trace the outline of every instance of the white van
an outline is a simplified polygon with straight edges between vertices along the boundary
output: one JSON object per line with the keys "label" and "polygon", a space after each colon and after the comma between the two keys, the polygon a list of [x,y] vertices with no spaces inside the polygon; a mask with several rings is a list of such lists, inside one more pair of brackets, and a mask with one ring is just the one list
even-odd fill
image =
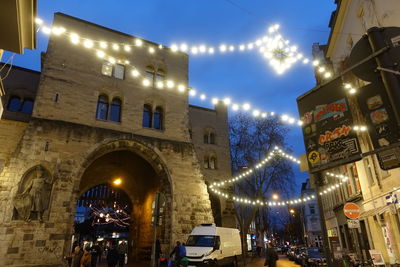
{"label": "white van", "polygon": [[217,227],[213,224],[202,224],[202,225],[194,228],[191,233],[185,245],[186,247],[186,256],[189,260],[189,266],[202,266],[207,265],[216,266],[220,266],[228,264],[232,266],[237,266],[238,259],[241,259],[242,253],[241,243],[239,229]]}

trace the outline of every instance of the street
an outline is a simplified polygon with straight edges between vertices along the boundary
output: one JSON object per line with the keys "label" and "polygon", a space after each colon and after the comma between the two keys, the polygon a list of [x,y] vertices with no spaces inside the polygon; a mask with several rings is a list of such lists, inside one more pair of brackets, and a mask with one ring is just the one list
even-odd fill
{"label": "street", "polygon": [[[292,261],[288,260],[286,256],[284,255],[279,255],[279,259],[277,262],[277,267],[291,267],[300,266]],[[264,258],[256,258],[248,260],[250,261],[249,264],[246,265],[246,267],[260,267],[264,266]]]}

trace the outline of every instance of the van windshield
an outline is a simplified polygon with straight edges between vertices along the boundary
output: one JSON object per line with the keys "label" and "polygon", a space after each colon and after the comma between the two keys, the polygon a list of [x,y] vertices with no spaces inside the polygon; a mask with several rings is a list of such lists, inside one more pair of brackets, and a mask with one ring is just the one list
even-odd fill
{"label": "van windshield", "polygon": [[215,240],[215,236],[209,235],[190,235],[187,241],[186,246],[205,247],[214,247]]}

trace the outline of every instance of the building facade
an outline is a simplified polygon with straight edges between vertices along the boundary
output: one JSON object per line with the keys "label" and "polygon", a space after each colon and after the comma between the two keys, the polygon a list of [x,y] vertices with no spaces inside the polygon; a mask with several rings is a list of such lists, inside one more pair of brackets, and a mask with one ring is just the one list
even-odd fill
{"label": "building facade", "polygon": [[[306,246],[311,247],[322,247],[322,237],[320,220],[317,200],[315,199],[310,200],[303,204],[300,211],[303,225],[303,235],[304,239],[303,242]],[[302,183],[301,192],[301,198],[312,195],[315,195],[315,191],[311,186],[309,179],[307,179],[305,183]]]}
{"label": "building facade", "polygon": [[[38,72],[14,67],[5,81],[4,111],[0,123],[1,144],[0,203],[0,266],[62,266],[63,256],[70,255],[71,239],[74,234],[74,217],[78,199],[86,192],[101,185],[111,185],[119,179],[119,186],[128,196],[132,207],[129,238],[129,257],[134,261],[138,254],[151,248],[153,229],[151,225],[152,201],[156,192],[163,193],[165,202],[161,226],[157,227],[157,236],[164,251],[169,251],[177,240],[185,241],[194,226],[206,222],[215,222],[224,226],[235,226],[231,205],[209,196],[206,183],[231,176],[229,153],[227,110],[222,103],[216,105],[215,110],[188,105],[188,93],[156,87],[156,81],[165,83],[170,79],[188,85],[188,55],[165,48],[157,50],[160,45],[140,39],[141,44],[130,51],[108,47],[106,51],[119,61],[110,63],[96,56],[96,52],[74,41],[73,33],[92,40],[105,41],[110,44],[132,44],[137,39],[132,36],[63,14],[56,13],[53,24],[67,29],[68,35],[51,35],[47,50],[42,59],[42,71]],[[145,87],[137,78],[134,71],[142,72],[149,82]]]}
{"label": "building facade", "polygon": [[[355,260],[370,260],[370,250],[376,250],[382,254],[386,264],[400,263],[400,236],[399,207],[396,201],[396,195],[399,196],[400,180],[400,169],[396,168],[386,171],[380,168],[376,155],[369,155],[356,162],[344,165],[328,171],[332,176],[324,173],[324,180],[320,190],[331,193],[322,195],[323,210],[330,243],[330,247],[334,257],[339,260],[346,254]],[[324,67],[335,74],[339,74],[348,67],[348,59],[353,47],[371,27],[400,27],[400,1],[392,0],[379,1],[373,0],[336,0],[337,8],[333,13],[330,22],[331,31],[328,43],[322,46],[314,43],[313,50],[314,57],[320,61]],[[355,202],[360,208],[359,226],[351,228],[343,211],[343,205],[348,202]],[[365,119],[354,103],[357,103],[357,94],[348,95],[349,102],[352,107],[355,124],[365,124]],[[374,149],[369,135],[365,132],[359,132],[358,137],[362,152],[368,152]],[[365,82],[355,78],[351,83],[357,87],[365,86]],[[316,72],[317,82],[320,83],[325,81],[323,74]],[[347,177],[347,180],[343,181],[333,190],[332,186],[338,184],[338,179],[341,175]]]}

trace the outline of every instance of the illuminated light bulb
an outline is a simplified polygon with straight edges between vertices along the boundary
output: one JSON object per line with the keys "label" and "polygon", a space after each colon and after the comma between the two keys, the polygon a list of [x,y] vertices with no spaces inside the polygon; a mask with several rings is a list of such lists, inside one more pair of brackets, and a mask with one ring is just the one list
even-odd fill
{"label": "illuminated light bulb", "polygon": [[100,47],[105,49],[106,47],[107,49],[108,45],[106,42],[102,41],[100,43]]}
{"label": "illuminated light bulb", "polygon": [[247,111],[248,110],[250,109],[250,104],[246,103],[244,104],[243,104],[242,108]]}
{"label": "illuminated light bulb", "polygon": [[46,34],[51,34],[52,30],[52,29],[46,26],[43,26],[42,28],[42,32]]}
{"label": "illuminated light bulb", "polygon": [[320,73],[325,72],[326,68],[325,70],[325,67],[320,67],[318,70]]}
{"label": "illuminated light bulb", "polygon": [[353,126],[353,130],[358,131],[359,130],[359,126]]}
{"label": "illuminated light bulb", "polygon": [[192,47],[191,50],[192,55],[193,54],[197,54],[198,52],[198,48],[196,47]]}
{"label": "illuminated light bulb", "polygon": [[276,24],[273,26],[275,30],[278,30],[280,27],[280,25],[278,24]]}
{"label": "illuminated light bulb", "polygon": [[205,94],[201,94],[200,97],[201,100],[205,100],[206,99],[206,95]]}
{"label": "illuminated light bulb", "polygon": [[225,105],[229,105],[231,102],[232,101],[228,98],[225,98],[223,101]]}
{"label": "illuminated light bulb", "polygon": [[303,61],[303,64],[308,64],[309,63],[309,59],[305,58]]}
{"label": "illuminated light bulb", "polygon": [[129,45],[125,45],[124,48],[124,49],[126,52],[130,52],[131,51],[131,47]]}
{"label": "illuminated light bulb", "polygon": [[212,98],[212,104],[214,104],[214,105],[218,103],[218,98]]}
{"label": "illuminated light bulb", "polygon": [[254,48],[254,44],[253,43],[249,43],[247,46],[248,49],[251,50]]}
{"label": "illuminated light bulb", "polygon": [[140,73],[135,69],[133,70],[132,70],[131,74],[133,75],[131,76],[138,77]]}
{"label": "illuminated light bulb", "polygon": [[178,51],[178,46],[174,44],[172,45],[171,46],[171,50],[174,52]]}
{"label": "illuminated light bulb", "polygon": [[241,44],[239,47],[240,52],[241,51],[245,50],[245,45]]}
{"label": "illuminated light bulb", "polygon": [[174,83],[174,82],[170,80],[168,81],[167,82],[167,87],[169,88],[173,88],[175,84]]}
{"label": "illuminated light bulb", "polygon": [[289,118],[289,116],[287,115],[282,115],[281,117],[282,121],[287,121]]}
{"label": "illuminated light bulb", "polygon": [[72,33],[70,36],[70,39],[73,44],[78,44],[80,40],[79,34],[78,36],[76,33]]}
{"label": "illuminated light bulb", "polygon": [[265,112],[261,114],[262,119],[263,118],[266,118],[267,116],[267,112],[266,114]]}
{"label": "illuminated light bulb", "polygon": [[288,122],[291,124],[293,124],[295,121],[295,119],[293,118],[289,118]]}
{"label": "illuminated light bulb", "polygon": [[214,54],[215,51],[214,48],[209,48],[208,51],[209,54]]}
{"label": "illuminated light bulb", "polygon": [[360,131],[366,131],[367,129],[367,127],[365,126],[361,126],[360,129]]}
{"label": "illuminated light bulb", "polygon": [[356,93],[356,89],[353,88],[349,90],[350,95],[351,94],[355,94]]}
{"label": "illuminated light bulb", "polygon": [[108,60],[111,64],[115,64],[116,62],[115,58],[111,57],[109,57]]}
{"label": "illuminated light bulb", "polygon": [[272,26],[268,28],[268,32],[271,33],[273,33],[275,30],[276,29]]}
{"label": "illuminated light bulb", "polygon": [[332,73],[330,72],[326,72],[324,75],[325,78],[330,78],[332,75]]}
{"label": "illuminated light bulb", "polygon": [[178,84],[178,91],[180,92],[184,92],[186,88],[184,85],[180,84],[179,86]]}
{"label": "illuminated light bulb", "polygon": [[84,47],[88,48],[92,48],[94,45],[93,41],[89,40],[85,40],[83,44],[84,46]]}
{"label": "illuminated light bulb", "polygon": [[225,52],[227,49],[226,45],[221,45],[219,48],[219,49],[221,52]]}
{"label": "illuminated light bulb", "polygon": [[256,40],[255,44],[256,46],[260,46],[262,44],[262,40],[258,39],[259,40]]}
{"label": "illuminated light bulb", "polygon": [[265,52],[264,55],[265,58],[271,59],[273,56],[274,55],[270,52]]}
{"label": "illuminated light bulb", "polygon": [[59,35],[65,32],[66,30],[65,28],[61,27],[55,27],[52,29],[52,33],[56,34],[54,35]]}
{"label": "illuminated light bulb", "polygon": [[235,49],[235,47],[234,46],[230,46],[229,49],[229,51],[233,52]]}
{"label": "illuminated light bulb", "polygon": [[292,46],[291,45],[290,50],[293,52],[297,51],[297,46]]}
{"label": "illuminated light bulb", "polygon": [[300,126],[304,125],[303,124],[303,121],[300,121],[300,120],[296,123]]}
{"label": "illuminated light bulb", "polygon": [[112,46],[113,50],[117,50],[116,51],[120,49],[118,48],[120,48],[118,44],[113,44]]}
{"label": "illuminated light bulb", "polygon": [[162,81],[158,81],[156,84],[156,87],[160,89],[162,89],[164,87],[164,83]]}
{"label": "illuminated light bulb", "polygon": [[344,86],[345,89],[349,89],[352,88],[351,84],[347,83],[345,83]]}
{"label": "illuminated light bulb", "polygon": [[147,87],[148,86],[150,85],[150,81],[148,79],[144,79],[142,82],[143,85]]}
{"label": "illuminated light bulb", "polygon": [[254,110],[253,113],[252,113],[254,117],[258,117],[260,115],[260,111],[258,110]]}
{"label": "illuminated light bulb", "polygon": [[195,96],[197,94],[196,90],[192,88],[193,89],[190,89],[189,93],[191,96]]}
{"label": "illuminated light bulb", "polygon": [[232,107],[233,110],[236,111],[239,109],[239,105],[237,104],[233,104]]}
{"label": "illuminated light bulb", "polygon": [[100,58],[104,58],[105,57],[105,53],[103,51],[99,50],[97,52],[97,56]]}
{"label": "illuminated light bulb", "polygon": [[296,58],[299,59],[303,58],[303,55],[301,54],[297,54]]}
{"label": "illuminated light bulb", "polygon": [[155,49],[153,47],[149,47],[148,51],[149,51],[150,54],[154,54],[155,53]]}
{"label": "illuminated light bulb", "polygon": [[35,23],[38,25],[42,25],[43,24],[43,20],[39,18],[35,18]]}
{"label": "illuminated light bulb", "polygon": [[161,44],[157,47],[160,49],[163,49],[163,46]]}
{"label": "illuminated light bulb", "polygon": [[271,116],[274,116],[275,114],[275,112],[271,112]]}
{"label": "illuminated light bulb", "polygon": [[130,64],[130,61],[128,60],[123,61],[126,63],[124,64]]}
{"label": "illuminated light bulb", "polygon": [[319,60],[314,60],[312,64],[314,65],[312,66],[318,66],[320,64]]}
{"label": "illuminated light bulb", "polygon": [[207,49],[205,45],[201,45],[199,46],[199,50],[201,53],[205,53]]}
{"label": "illuminated light bulb", "polygon": [[141,47],[143,45],[143,41],[140,39],[135,39],[135,45]]}
{"label": "illuminated light bulb", "polygon": [[188,50],[188,45],[184,43],[180,45],[180,51],[185,52]]}

